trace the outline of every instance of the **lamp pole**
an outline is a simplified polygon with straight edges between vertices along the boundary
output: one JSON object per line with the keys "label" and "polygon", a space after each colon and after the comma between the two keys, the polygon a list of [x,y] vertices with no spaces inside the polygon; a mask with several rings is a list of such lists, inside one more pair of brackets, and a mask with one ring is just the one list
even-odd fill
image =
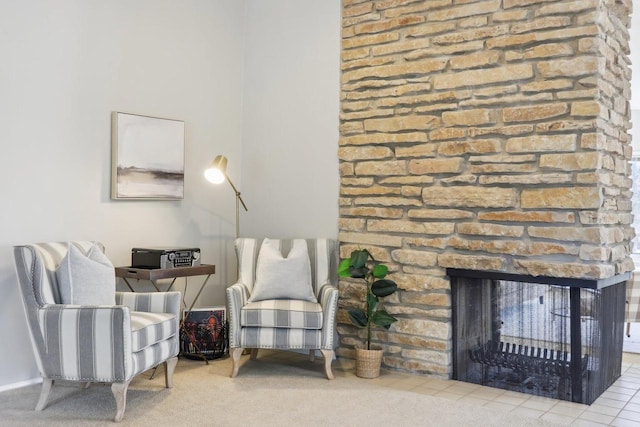
{"label": "lamp pole", "polygon": [[226,173],[227,159],[224,155],[217,155],[209,168],[205,170],[205,178],[210,182],[214,184],[221,184],[226,178],[235,193],[236,201],[236,216],[235,220],[236,228],[236,238],[239,238],[239,207],[241,203],[245,211],[249,211],[241,196],[241,194]]}
{"label": "lamp pole", "polygon": [[239,207],[241,203],[245,211],[249,211],[246,205],[241,196],[241,194],[237,189],[231,180],[226,173],[225,171],[224,173],[225,177],[231,186],[235,193],[236,201],[236,238],[240,237],[239,236]]}

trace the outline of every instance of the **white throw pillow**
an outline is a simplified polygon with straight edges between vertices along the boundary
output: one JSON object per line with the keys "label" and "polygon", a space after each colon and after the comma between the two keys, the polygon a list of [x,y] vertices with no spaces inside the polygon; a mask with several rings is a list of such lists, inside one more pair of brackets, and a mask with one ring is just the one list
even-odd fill
{"label": "white throw pillow", "polygon": [[256,270],[256,281],[249,302],[277,299],[288,299],[303,300],[317,303],[311,281],[311,269],[306,240],[302,239],[295,239],[290,252],[286,258],[281,253],[278,240],[264,239],[258,255]]}
{"label": "white throw pillow", "polygon": [[61,301],[64,304],[87,305],[115,305],[115,291],[116,287],[115,272],[113,265],[99,247],[95,244],[90,248],[86,255],[74,245],[69,243],[68,251],[58,267],[56,273]]}

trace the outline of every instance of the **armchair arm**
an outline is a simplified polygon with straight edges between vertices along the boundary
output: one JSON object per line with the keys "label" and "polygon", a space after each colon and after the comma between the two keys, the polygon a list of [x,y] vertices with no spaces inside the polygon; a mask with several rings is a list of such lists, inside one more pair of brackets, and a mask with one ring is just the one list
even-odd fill
{"label": "armchair arm", "polygon": [[130,310],[135,311],[161,313],[168,313],[175,314],[178,320],[180,317],[180,310],[181,294],[177,291],[169,292],[116,292],[116,305],[129,307]]}
{"label": "armchair arm", "polygon": [[38,346],[42,363],[43,376],[54,379],[107,382],[124,382],[131,378],[133,373],[131,350],[131,333],[129,308],[120,306],[88,306],[51,304],[38,309],[38,315],[43,341],[42,346]]}
{"label": "armchair arm", "polygon": [[241,346],[240,339],[240,315],[242,307],[245,305],[249,297],[249,292],[246,286],[241,283],[236,283],[226,289],[227,302],[228,306],[229,336],[230,348],[237,348]]}
{"label": "armchair arm", "polygon": [[333,350],[338,299],[339,293],[337,287],[327,282],[328,283],[323,284],[319,292],[319,302],[323,310],[322,344],[322,348]]}

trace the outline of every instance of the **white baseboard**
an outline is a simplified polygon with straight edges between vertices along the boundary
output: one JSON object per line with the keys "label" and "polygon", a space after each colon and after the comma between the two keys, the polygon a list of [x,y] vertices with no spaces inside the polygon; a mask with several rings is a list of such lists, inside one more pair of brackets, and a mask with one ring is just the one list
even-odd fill
{"label": "white baseboard", "polygon": [[30,380],[23,381],[16,383],[0,386],[0,392],[2,392],[20,388],[35,384],[41,383],[42,382],[42,378],[40,376],[39,378],[35,378]]}

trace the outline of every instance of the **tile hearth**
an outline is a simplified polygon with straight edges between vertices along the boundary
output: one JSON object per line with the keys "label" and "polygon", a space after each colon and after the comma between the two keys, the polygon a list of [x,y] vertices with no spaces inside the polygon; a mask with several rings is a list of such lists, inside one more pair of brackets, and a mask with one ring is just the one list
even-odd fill
{"label": "tile hearth", "polygon": [[[623,427],[640,426],[640,354],[623,353],[622,376],[591,405],[587,405],[519,393],[452,380],[445,380],[423,376],[396,372],[383,369],[379,378],[371,380],[364,380],[391,389],[400,390],[435,396],[508,411],[512,413],[567,425],[597,427],[610,426]],[[289,363],[306,363],[307,357],[298,353],[262,351],[259,357],[285,360]],[[354,376],[353,359],[338,358],[333,365],[336,377]]]}

